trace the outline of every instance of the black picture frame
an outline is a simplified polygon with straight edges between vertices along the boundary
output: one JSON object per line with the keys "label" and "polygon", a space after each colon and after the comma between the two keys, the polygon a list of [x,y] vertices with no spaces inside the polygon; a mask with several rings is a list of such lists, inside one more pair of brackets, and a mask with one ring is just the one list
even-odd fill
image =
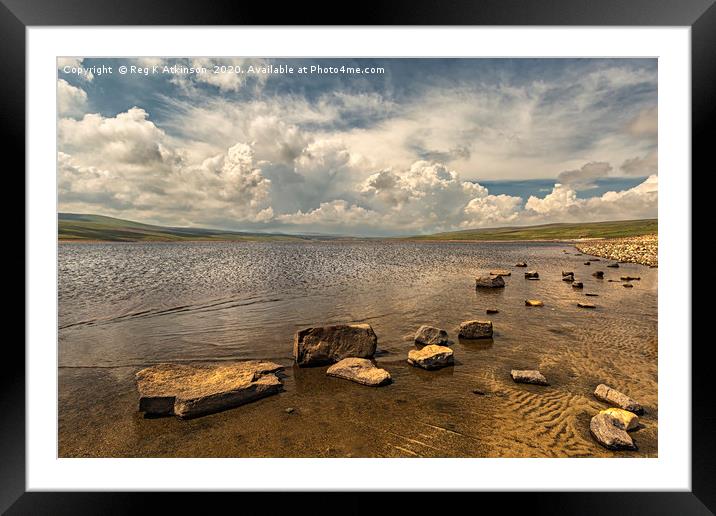
{"label": "black picture frame", "polygon": [[[4,69],[0,86],[1,143],[9,155],[20,156],[15,169],[25,168],[24,152],[25,124],[25,32],[28,26],[137,25],[414,25],[691,26],[692,118],[692,170],[703,168],[706,174],[714,167],[707,163],[716,116],[716,0],[459,0],[432,2],[425,0],[404,0],[387,3],[365,1],[355,5],[356,9],[340,10],[338,4],[285,3],[279,7],[267,2],[239,3],[222,0],[209,3],[189,0],[0,0],[0,54]],[[598,514],[616,512],[622,514],[712,514],[716,509],[716,491],[713,401],[708,383],[710,371],[710,343],[692,347],[692,492],[481,493],[480,507],[496,506],[536,514]],[[25,492],[25,351],[8,339],[2,381],[0,420],[0,510],[12,514],[120,514],[160,507],[165,511],[186,507],[188,493],[51,493]],[[320,504],[306,505],[313,511],[364,512],[378,502],[375,494],[353,494],[336,506],[333,494],[320,494]],[[242,506],[277,507],[281,499],[275,493],[249,497],[242,493]],[[454,494],[411,496],[424,509],[445,507],[446,498]],[[230,494],[211,494],[214,504],[225,502]],[[291,506],[300,506],[306,495],[292,494]],[[688,334],[680,344],[687,351],[692,337]]]}

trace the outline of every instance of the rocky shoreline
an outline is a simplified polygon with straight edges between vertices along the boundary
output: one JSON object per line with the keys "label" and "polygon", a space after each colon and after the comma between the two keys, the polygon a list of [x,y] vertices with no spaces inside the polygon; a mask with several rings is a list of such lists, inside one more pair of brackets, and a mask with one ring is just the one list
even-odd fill
{"label": "rocky shoreline", "polygon": [[658,266],[658,236],[655,234],[632,237],[603,239],[588,240],[577,243],[575,246],[580,252],[594,256],[597,256],[621,262],[635,263],[654,267]]}

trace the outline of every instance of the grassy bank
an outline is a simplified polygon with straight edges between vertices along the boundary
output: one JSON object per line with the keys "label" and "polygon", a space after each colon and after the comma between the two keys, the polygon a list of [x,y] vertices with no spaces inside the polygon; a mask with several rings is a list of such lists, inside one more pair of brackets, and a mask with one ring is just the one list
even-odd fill
{"label": "grassy bank", "polygon": [[587,223],[571,223],[539,225],[534,226],[491,228],[466,230],[408,237],[407,240],[453,241],[537,240],[569,240],[587,238],[616,238],[654,234],[658,233],[658,223],[656,219],[645,219],[643,220],[618,221]]}

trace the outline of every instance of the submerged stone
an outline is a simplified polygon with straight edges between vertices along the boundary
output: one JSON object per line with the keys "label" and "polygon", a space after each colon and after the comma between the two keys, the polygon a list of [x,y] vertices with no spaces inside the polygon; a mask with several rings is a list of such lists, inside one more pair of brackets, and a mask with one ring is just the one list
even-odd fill
{"label": "submerged stone", "polygon": [[417,331],[413,340],[418,344],[423,345],[445,345],[449,343],[448,334],[445,330],[426,325],[422,325]]}
{"label": "submerged stone", "polygon": [[544,376],[537,370],[511,370],[511,376],[514,382],[519,383],[524,383],[547,386],[549,384]]}

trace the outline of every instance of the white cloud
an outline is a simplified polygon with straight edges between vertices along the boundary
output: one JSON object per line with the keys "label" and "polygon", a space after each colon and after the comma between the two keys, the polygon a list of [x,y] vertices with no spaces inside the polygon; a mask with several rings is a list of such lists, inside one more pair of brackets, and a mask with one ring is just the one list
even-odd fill
{"label": "white cloud", "polygon": [[604,162],[591,162],[584,165],[579,169],[571,170],[562,172],[557,176],[557,181],[561,183],[569,186],[577,190],[582,190],[596,187],[594,180],[608,176],[612,169],[611,164]]}
{"label": "white cloud", "polygon": [[60,72],[65,73],[64,69],[70,69],[66,72],[83,80],[89,82],[90,82],[94,79],[94,75],[90,69],[86,70],[82,73],[77,73],[74,69],[82,69],[84,58],[62,57],[57,57],[57,67]]}
{"label": "white cloud", "polygon": [[519,220],[528,223],[551,222],[572,222],[650,218],[657,217],[658,199],[658,176],[652,175],[642,183],[630,189],[618,192],[612,191],[607,192],[600,196],[584,199],[578,198],[576,191],[566,185],[556,184],[551,193],[543,198],[531,196],[526,203],[524,212],[520,214]]}
{"label": "white cloud", "polygon": [[87,106],[87,93],[81,88],[72,86],[63,79],[59,79],[57,85],[57,102],[58,116],[63,117],[68,117],[81,116],[85,113]]}

